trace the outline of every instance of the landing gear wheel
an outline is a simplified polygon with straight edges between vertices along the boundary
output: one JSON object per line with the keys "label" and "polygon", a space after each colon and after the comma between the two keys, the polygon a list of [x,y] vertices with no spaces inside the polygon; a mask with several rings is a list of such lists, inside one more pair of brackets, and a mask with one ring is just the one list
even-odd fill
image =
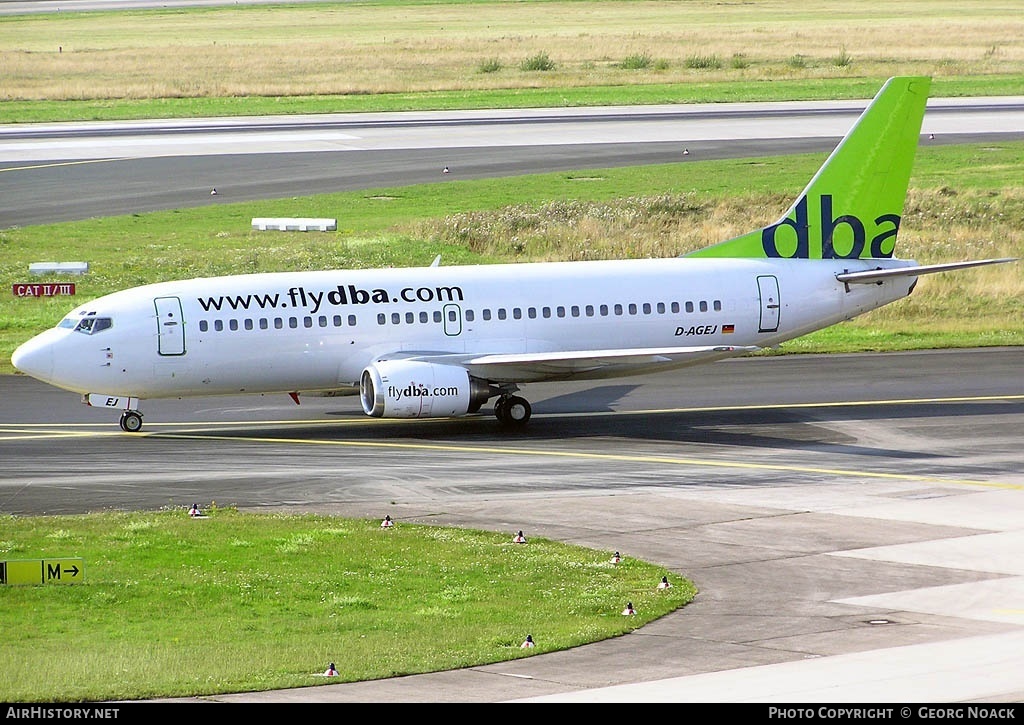
{"label": "landing gear wheel", "polygon": [[124,411],[120,419],[120,426],[123,431],[131,433],[140,431],[143,423],[141,414],[136,411],[130,410],[132,411]]}
{"label": "landing gear wheel", "polygon": [[516,426],[521,426],[526,424],[529,420],[532,414],[532,409],[528,401],[520,396],[511,396],[506,403],[505,412],[509,423]]}
{"label": "landing gear wheel", "polygon": [[510,397],[500,399],[495,405],[495,414],[501,424],[510,427],[520,427],[525,425],[530,419],[532,412],[532,408],[527,400],[518,396],[508,396]]}

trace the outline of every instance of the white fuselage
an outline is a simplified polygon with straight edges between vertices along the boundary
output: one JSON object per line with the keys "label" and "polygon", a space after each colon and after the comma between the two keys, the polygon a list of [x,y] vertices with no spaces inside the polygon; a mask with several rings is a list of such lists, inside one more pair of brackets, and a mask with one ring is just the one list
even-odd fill
{"label": "white fuselage", "polygon": [[19,358],[39,379],[73,391],[149,398],[267,392],[329,391],[358,387],[362,369],[380,357],[406,352],[499,354],[670,347],[692,345],[770,346],[850,318],[908,295],[916,278],[899,278],[876,284],[843,285],[834,276],[845,271],[913,265],[903,260],[666,259],[273,273],[164,282],[111,294],[80,306],[66,320],[91,316],[110,321],[105,328],[86,334],[70,325],[47,331],[18,349]]}

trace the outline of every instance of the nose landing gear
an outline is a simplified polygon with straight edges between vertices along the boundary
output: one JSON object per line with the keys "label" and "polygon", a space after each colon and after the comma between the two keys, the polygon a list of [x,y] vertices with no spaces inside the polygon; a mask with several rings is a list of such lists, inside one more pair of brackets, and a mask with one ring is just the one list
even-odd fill
{"label": "nose landing gear", "polygon": [[126,410],[122,412],[119,423],[122,430],[126,432],[132,433],[140,431],[143,425],[142,416],[137,410]]}

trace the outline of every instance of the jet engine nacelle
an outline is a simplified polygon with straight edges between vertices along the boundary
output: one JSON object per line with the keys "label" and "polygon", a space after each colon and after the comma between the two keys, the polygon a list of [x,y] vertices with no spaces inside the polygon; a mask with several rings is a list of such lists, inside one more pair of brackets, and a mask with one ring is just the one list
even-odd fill
{"label": "jet engine nacelle", "polygon": [[360,381],[360,396],[364,413],[374,417],[403,418],[423,418],[454,417],[477,411],[486,400],[496,394],[485,382],[472,377],[461,367],[408,360],[392,360],[373,363],[363,370]]}

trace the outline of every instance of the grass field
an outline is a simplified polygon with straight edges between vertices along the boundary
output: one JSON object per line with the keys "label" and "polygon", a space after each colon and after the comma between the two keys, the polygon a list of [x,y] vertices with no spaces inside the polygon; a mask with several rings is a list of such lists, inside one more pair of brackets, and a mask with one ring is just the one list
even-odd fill
{"label": "grass field", "polygon": [[997,0],[909,0],[856,2],[759,0],[741,3],[688,0],[493,1],[380,0],[367,2],[151,10],[0,17],[0,63],[5,79],[0,88],[0,122],[86,119],[424,109],[853,98],[870,98],[891,75],[932,75],[934,95],[1017,95],[1024,86],[1024,14]]}
{"label": "grass field", "polygon": [[[254,515],[206,504],[203,519],[192,519],[181,509],[134,513],[112,512],[42,519],[0,516],[0,560],[82,558],[84,569],[81,584],[0,587],[0,628],[9,635],[0,642],[0,702],[74,702],[156,698],[299,687],[380,678],[477,665],[558,650],[627,633],[690,602],[697,591],[683,576],[627,556],[618,565],[611,562],[612,551],[597,551],[528,536],[526,545],[512,543],[512,534],[404,524],[382,531],[379,520],[353,520],[311,515]],[[321,676],[329,661],[336,663],[339,675],[327,681]],[[519,648],[528,633],[536,641],[533,650]],[[665,575],[674,586],[666,591],[656,587]],[[626,603],[633,602],[637,615],[622,616]]]}

